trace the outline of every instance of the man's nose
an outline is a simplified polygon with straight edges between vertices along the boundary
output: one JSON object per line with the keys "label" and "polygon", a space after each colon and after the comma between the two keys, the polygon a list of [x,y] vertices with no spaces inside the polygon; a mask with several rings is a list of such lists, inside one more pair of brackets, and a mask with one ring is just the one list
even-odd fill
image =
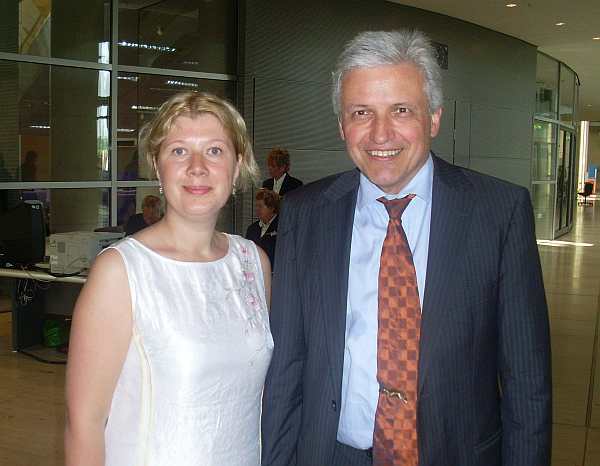
{"label": "man's nose", "polygon": [[391,126],[390,122],[388,118],[384,116],[379,116],[374,119],[372,124],[371,133],[371,137],[373,141],[378,144],[382,144],[388,142],[391,137]]}

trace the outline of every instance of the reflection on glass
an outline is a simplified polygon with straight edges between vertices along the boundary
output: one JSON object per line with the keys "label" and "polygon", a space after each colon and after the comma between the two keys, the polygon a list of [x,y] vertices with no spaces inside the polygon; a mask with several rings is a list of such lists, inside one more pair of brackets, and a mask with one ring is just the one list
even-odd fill
{"label": "reflection on glass", "polygon": [[557,186],[556,219],[557,224],[556,229],[557,232],[565,229],[570,223],[572,219],[572,207],[574,196],[574,170],[572,170],[574,159],[574,138],[571,132],[560,130],[558,150]]}
{"label": "reflection on glass", "polygon": [[554,147],[556,143],[556,131],[557,125],[537,120],[534,120],[534,127],[533,153],[532,162],[533,166],[532,173],[533,181],[554,180],[554,165],[553,161],[554,153]]}
{"label": "reflection on glass", "polygon": [[535,220],[536,238],[541,239],[553,239],[554,229],[553,220],[555,183],[542,183],[540,184],[533,184],[532,189],[532,198]]}
{"label": "reflection on glass", "polygon": [[5,114],[16,116],[3,123],[0,145],[4,168],[14,181],[96,181],[109,179],[109,114],[110,89],[106,82],[110,79],[109,72],[90,69],[73,68],[7,61],[0,60],[0,73],[3,77],[3,84],[8,92],[0,93],[0,106]]}
{"label": "reflection on glass", "polygon": [[143,209],[144,199],[148,196],[155,196],[161,199],[160,214],[163,215],[165,210],[164,205],[164,198],[159,195],[158,186],[151,186],[149,187],[124,187],[118,188],[117,199],[117,224],[125,228],[129,222],[136,221],[131,218],[137,214],[143,214]]}
{"label": "reflection on glass", "polygon": [[121,73],[118,78],[118,127],[117,132],[118,174],[119,180],[147,180],[154,179],[154,174],[144,159],[140,157],[137,146],[139,129],[154,115],[162,103],[176,93],[187,90],[198,91],[206,91],[231,100],[234,92],[233,83],[228,81],[217,81],[167,76]]}
{"label": "reflection on glass", "polygon": [[536,80],[536,115],[554,119],[557,119],[557,103],[558,81],[558,62],[538,52],[537,57]]}
{"label": "reflection on glass", "polygon": [[119,62],[122,64],[163,68],[231,74],[235,74],[236,10],[234,0],[213,0],[209,1],[183,0],[165,0],[158,2],[151,2],[140,0],[119,1]]}
{"label": "reflection on glass", "polygon": [[2,33],[0,40],[0,51],[5,52],[107,63],[108,49],[99,47],[99,44],[108,43],[110,32],[110,0],[62,0],[58,1],[42,0],[2,1],[2,15],[0,15],[0,26]]}
{"label": "reflection on glass", "polygon": [[560,121],[571,125],[573,124],[575,104],[575,76],[574,72],[561,63],[560,72]]}
{"label": "reflection on glass", "polygon": [[47,232],[52,233],[75,231],[92,231],[97,228],[109,226],[109,198],[110,200],[109,189],[86,188],[84,189],[40,189],[18,190],[0,190],[0,200],[10,199],[16,202],[20,200],[38,200],[43,203],[47,217]]}

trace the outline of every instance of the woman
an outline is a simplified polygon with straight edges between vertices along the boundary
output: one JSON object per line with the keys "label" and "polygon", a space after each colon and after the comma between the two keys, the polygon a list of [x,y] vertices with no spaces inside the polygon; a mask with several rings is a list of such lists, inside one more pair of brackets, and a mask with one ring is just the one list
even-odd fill
{"label": "woman", "polygon": [[231,104],[209,94],[182,93],[168,100],[142,133],[142,147],[155,170],[167,204],[165,215],[160,221],[106,250],[96,260],[74,310],[66,388],[68,409],[65,443],[67,465],[148,466],[257,466],[260,461],[259,423],[262,388],[273,346],[267,312],[271,272],[267,256],[250,241],[214,230],[218,217],[236,185],[247,183],[257,171],[244,121]]}
{"label": "woman", "polygon": [[275,251],[278,222],[278,216],[280,205],[280,196],[273,191],[263,188],[258,190],[255,196],[255,209],[258,220],[250,225],[247,230],[245,238],[251,240],[267,253],[271,263],[271,267],[274,268],[274,255]]}

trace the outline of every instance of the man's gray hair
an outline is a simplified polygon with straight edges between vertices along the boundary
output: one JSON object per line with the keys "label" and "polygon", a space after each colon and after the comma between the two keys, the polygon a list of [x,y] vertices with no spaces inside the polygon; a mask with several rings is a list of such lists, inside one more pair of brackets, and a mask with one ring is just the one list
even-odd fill
{"label": "man's gray hair", "polygon": [[337,62],[335,70],[332,74],[333,87],[332,92],[332,98],[334,113],[340,118],[342,81],[344,74],[353,69],[412,63],[422,71],[424,79],[424,91],[428,99],[429,111],[432,113],[440,108],[443,102],[442,79],[436,51],[428,37],[420,31],[416,30],[403,29],[395,31],[366,31],[359,34],[346,45]]}

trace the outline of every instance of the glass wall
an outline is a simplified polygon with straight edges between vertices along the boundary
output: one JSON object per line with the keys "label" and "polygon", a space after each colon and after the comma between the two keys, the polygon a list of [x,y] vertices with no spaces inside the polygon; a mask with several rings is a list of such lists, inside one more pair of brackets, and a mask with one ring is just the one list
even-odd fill
{"label": "glass wall", "polygon": [[[5,209],[22,200],[39,199],[46,205],[50,233],[125,225],[130,215],[140,210],[144,195],[158,194],[157,180],[137,150],[139,130],[165,100],[181,90],[209,91],[235,102],[237,39],[237,4],[235,0],[194,1],[190,0],[164,0],[156,3],[143,0],[60,0],[23,0],[4,3],[0,23],[0,102],[3,110],[0,120],[0,209]],[[231,230],[233,216],[229,207],[220,222],[222,229]]]}
{"label": "glass wall", "polygon": [[578,82],[576,74],[565,65],[542,53],[538,53],[536,85],[536,112],[533,131],[532,177],[532,195],[536,225],[536,235],[538,239],[553,239],[569,231],[572,225],[576,195],[576,114],[578,95]]}

